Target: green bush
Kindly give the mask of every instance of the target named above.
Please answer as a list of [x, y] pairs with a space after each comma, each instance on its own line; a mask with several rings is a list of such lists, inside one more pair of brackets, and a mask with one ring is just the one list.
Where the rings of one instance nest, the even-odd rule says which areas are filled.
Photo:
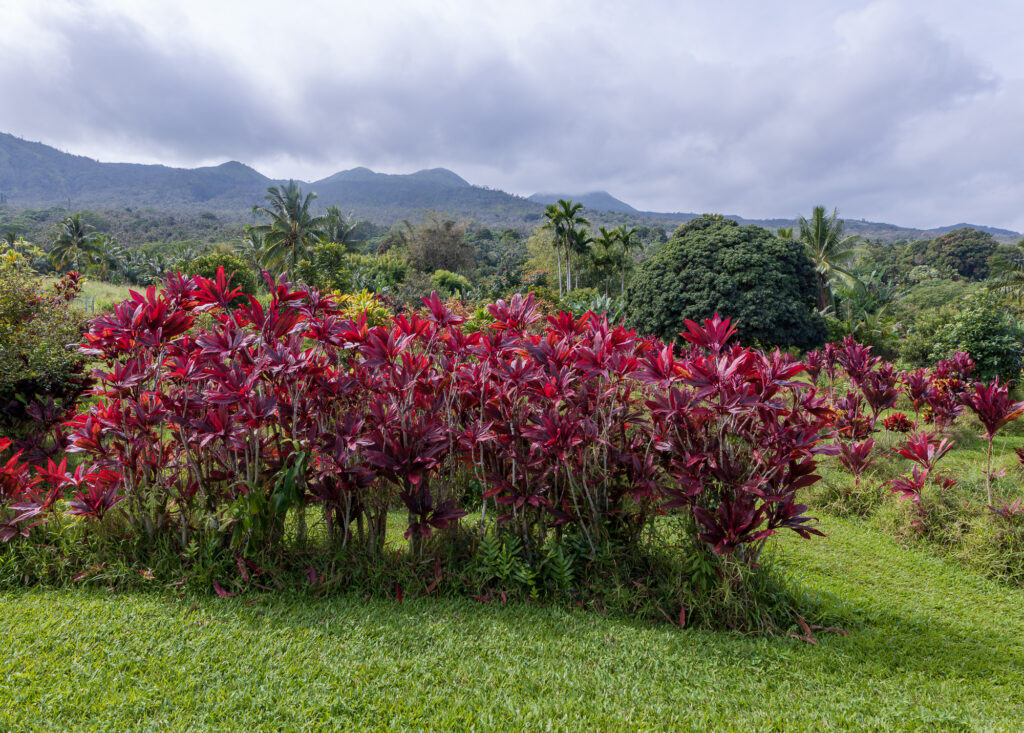
[[440, 269], [435, 271], [431, 278], [431, 282], [436, 290], [447, 295], [452, 295], [459, 293], [465, 295], [472, 287], [470, 281], [465, 277], [456, 273], [444, 269]]
[[299, 262], [296, 268], [296, 281], [312, 285], [322, 290], [350, 292], [366, 289], [376, 293], [391, 293], [406, 280], [410, 268], [404, 257], [395, 251], [390, 251], [380, 254], [364, 254], [348, 252], [344, 244], [331, 242], [316, 245], [311, 251], [308, 258]]
[[740, 339], [747, 344], [794, 346], [803, 349], [816, 347], [824, 342], [826, 335], [825, 323], [815, 310], [817, 290], [815, 269], [798, 242], [782, 240], [759, 226], [742, 226], [720, 217], [704, 216], [679, 227], [672, 238], [639, 267], [627, 291], [626, 319], [642, 333], [673, 340], [685, 328], [684, 319], [699, 320], [710, 317], [716, 312], [737, 321]]
[[180, 260], [175, 268], [188, 275], [199, 276], [210, 279], [215, 279], [219, 268], [223, 267], [226, 275], [230, 275], [232, 285], [241, 289], [244, 294], [256, 295], [258, 282], [256, 274], [245, 261], [232, 254], [212, 252], [190, 260]]
[[[57, 402], [74, 401], [83, 389], [84, 358], [76, 349], [85, 329], [85, 315], [56, 289], [67, 284], [67, 279], [48, 287], [27, 267], [13, 266], [0, 266], [0, 434], [11, 433], [27, 419], [25, 408], [32, 403], [52, 399]], [[73, 299], [77, 290], [65, 292]]]
[[929, 367], [934, 365], [931, 355], [938, 333], [952, 321], [956, 314], [955, 308], [945, 307], [924, 311], [906, 322], [906, 329], [899, 343], [899, 360], [904, 367]]
[[578, 288], [565, 294], [562, 298], [559, 304], [561, 308], [576, 315], [580, 315], [592, 309], [592, 306], [598, 298], [599, 294], [595, 288], [586, 287], [584, 288]]
[[296, 280], [315, 286], [322, 290], [350, 291], [353, 287], [350, 255], [345, 244], [336, 242], [330, 242], [316, 245], [309, 254], [309, 258], [301, 260], [296, 267]]
[[998, 375], [1002, 380], [1017, 379], [1020, 374], [1024, 349], [1021, 332], [1017, 325], [1009, 319], [999, 301], [988, 293], [979, 293], [967, 299], [963, 306], [957, 309], [949, 323], [937, 330], [930, 355], [932, 361], [948, 357], [955, 351], [960, 350], [968, 352], [977, 364], [973, 376], [978, 379], [989, 380]]

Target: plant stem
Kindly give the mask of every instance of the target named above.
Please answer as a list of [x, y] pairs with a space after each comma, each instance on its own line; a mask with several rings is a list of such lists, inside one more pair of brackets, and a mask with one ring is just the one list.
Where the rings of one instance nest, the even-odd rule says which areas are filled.
[[986, 485], [988, 504], [989, 508], [993, 505], [991, 487], [991, 465], [992, 443], [992, 436], [988, 436], [987, 458], [986, 481]]

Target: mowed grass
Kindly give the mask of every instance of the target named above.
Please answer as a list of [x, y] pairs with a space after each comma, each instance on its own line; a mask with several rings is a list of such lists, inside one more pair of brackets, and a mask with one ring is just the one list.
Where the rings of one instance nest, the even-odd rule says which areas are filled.
[[225, 599], [81, 591], [27, 590], [0, 594], [0, 729], [220, 730], [289, 730], [417, 728], [502, 729], [820, 730], [825, 729], [1018, 729], [1024, 714], [1024, 592], [981, 577], [929, 552], [907, 548], [856, 520], [825, 519], [829, 539], [806, 541], [787, 536], [772, 547], [772, 556], [795, 583], [850, 620], [850, 636], [821, 632], [816, 646], [790, 638], [689, 631], [557, 607], [485, 605], [472, 600], [368, 600], [352, 595], [318, 600], [299, 594]]
[[[115, 305], [128, 298], [132, 289], [137, 291], [144, 292], [146, 287], [140, 286], [118, 285], [87, 277], [80, 296], [76, 303], [90, 315], [99, 313], [110, 309]], [[57, 282], [57, 277], [46, 277], [42, 280], [48, 285]]]

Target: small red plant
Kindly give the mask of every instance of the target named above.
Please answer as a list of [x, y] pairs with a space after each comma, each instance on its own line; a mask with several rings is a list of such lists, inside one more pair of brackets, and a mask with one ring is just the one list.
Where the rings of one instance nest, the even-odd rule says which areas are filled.
[[913, 424], [905, 414], [901, 412], [896, 412], [887, 416], [883, 421], [883, 425], [888, 431], [899, 433], [909, 433], [913, 428]]
[[900, 500], [912, 500], [916, 505], [920, 503], [923, 490], [926, 485], [929, 474], [928, 470], [923, 471], [917, 467], [914, 467], [910, 475], [902, 475], [890, 480], [887, 484], [891, 492], [895, 494]]
[[900, 393], [898, 386], [898, 376], [893, 365], [889, 363], [881, 363], [878, 368], [863, 375], [860, 380], [860, 387], [872, 411], [876, 422], [881, 412], [892, 407], [896, 402]]
[[931, 376], [927, 369], [921, 368], [909, 372], [905, 372], [901, 375], [901, 379], [909, 392], [915, 412], [920, 416], [920, 411], [926, 400], [926, 394], [931, 382]]
[[973, 389], [962, 393], [961, 398], [962, 402], [977, 415], [984, 428], [987, 446], [986, 486], [988, 505], [992, 507], [991, 476], [991, 459], [993, 438], [1002, 427], [1024, 414], [1024, 401], [1012, 402], [1009, 396], [1009, 384], [1000, 384], [997, 376], [993, 381], [986, 385], [980, 382], [973, 385]]
[[856, 342], [855, 338], [851, 335], [844, 338], [841, 347], [837, 351], [837, 359], [846, 371], [853, 385], [859, 387], [866, 376], [881, 361], [881, 357], [875, 357], [870, 354], [872, 346], [865, 346]]
[[839, 451], [838, 460], [853, 474], [855, 481], [855, 489], [859, 490], [860, 476], [876, 461], [871, 455], [876, 442], [871, 438], [855, 443], [838, 442]]
[[936, 365], [936, 376], [941, 379], [953, 377], [962, 381], [967, 381], [975, 366], [975, 363], [969, 354], [963, 351], [955, 351], [951, 358], [940, 360]]
[[836, 401], [834, 423], [838, 435], [851, 441], [860, 441], [870, 436], [874, 429], [874, 420], [863, 412], [863, 399], [859, 393], [848, 391], [845, 396]]
[[927, 432], [922, 430], [907, 439], [903, 448], [896, 449], [896, 453], [903, 457], [916, 463], [926, 470], [931, 470], [939, 460], [949, 452], [953, 446], [953, 442], [947, 438], [936, 439], [936, 434]]
[[807, 353], [804, 359], [805, 370], [812, 385], [816, 385], [818, 381], [820, 373], [825, 365], [825, 354], [820, 350], [814, 350]]
[[937, 428], [941, 431], [952, 425], [963, 411], [963, 405], [960, 396], [964, 383], [955, 377], [940, 378], [935, 376], [925, 391], [924, 398], [928, 406], [922, 414], [922, 418], [927, 422], [933, 422]]

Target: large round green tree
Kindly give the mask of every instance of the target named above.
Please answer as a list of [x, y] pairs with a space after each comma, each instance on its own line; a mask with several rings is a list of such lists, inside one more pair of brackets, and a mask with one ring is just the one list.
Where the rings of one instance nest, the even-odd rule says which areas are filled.
[[824, 322], [815, 309], [818, 285], [815, 268], [799, 242], [781, 239], [761, 227], [743, 226], [719, 216], [705, 215], [680, 227], [669, 241], [639, 267], [627, 291], [627, 319], [642, 333], [675, 340], [685, 328], [684, 320], [710, 318], [715, 312], [738, 321], [738, 336], [744, 343], [812, 348], [824, 342], [826, 334]]
[[930, 240], [921, 240], [910, 244], [900, 259], [911, 265], [927, 265], [939, 268], [948, 268], [964, 279], [978, 281], [986, 279], [990, 273], [989, 259], [998, 252], [998, 243], [992, 235], [987, 232], [967, 227], [963, 227], [945, 233]]

